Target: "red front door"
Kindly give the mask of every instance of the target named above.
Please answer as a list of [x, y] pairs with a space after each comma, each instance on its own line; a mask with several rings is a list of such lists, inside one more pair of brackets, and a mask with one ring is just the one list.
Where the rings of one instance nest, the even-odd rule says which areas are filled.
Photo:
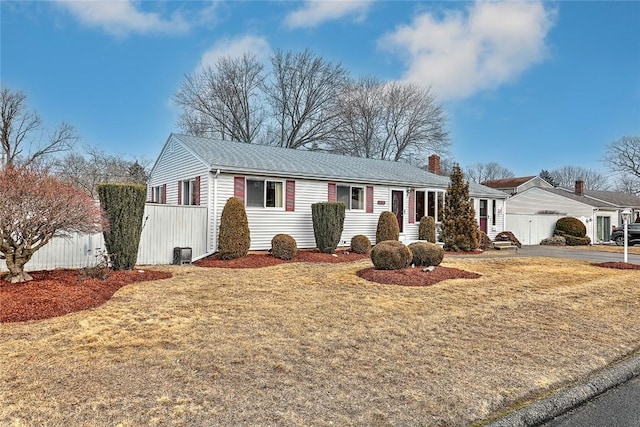
[[488, 228], [488, 200], [484, 199], [480, 199], [479, 202], [480, 203], [479, 222], [480, 230], [484, 232], [486, 235]]
[[404, 191], [398, 191], [392, 190], [392, 212], [395, 214], [398, 221], [399, 230], [402, 234], [403, 231], [403, 197]]

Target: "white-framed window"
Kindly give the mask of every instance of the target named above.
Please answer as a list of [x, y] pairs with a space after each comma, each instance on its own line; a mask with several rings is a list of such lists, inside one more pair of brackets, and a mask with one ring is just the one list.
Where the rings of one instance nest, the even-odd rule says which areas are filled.
[[337, 201], [342, 202], [345, 204], [346, 209], [357, 210], [365, 210], [365, 188], [359, 186], [337, 185]]
[[196, 179], [186, 180], [182, 181], [182, 196], [181, 205], [197, 205], [196, 194]]
[[151, 188], [151, 202], [156, 203], [161, 203], [162, 201], [162, 187], [160, 186], [156, 186]]
[[246, 178], [246, 207], [267, 208], [283, 208], [283, 193], [284, 183], [281, 181], [268, 180], [262, 179], [254, 179]]
[[444, 206], [445, 191], [439, 190], [433, 191], [416, 191], [415, 216], [416, 223], [424, 216], [430, 216], [434, 218], [435, 222], [439, 222], [442, 221]]

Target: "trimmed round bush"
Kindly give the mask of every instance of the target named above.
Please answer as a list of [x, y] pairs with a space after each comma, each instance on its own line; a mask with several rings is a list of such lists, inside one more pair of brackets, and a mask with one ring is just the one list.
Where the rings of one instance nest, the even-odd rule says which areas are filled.
[[238, 198], [232, 197], [227, 200], [222, 212], [220, 222], [218, 249], [220, 259], [229, 260], [239, 258], [247, 255], [250, 245], [250, 234], [248, 222], [243, 202]]
[[586, 236], [584, 237], [580, 237], [568, 235], [567, 235], [565, 236], [564, 236], [567, 245], [571, 246], [590, 245], [591, 242], [590, 237]]
[[351, 251], [355, 253], [362, 254], [369, 254], [371, 250], [371, 243], [368, 237], [364, 235], [356, 235], [352, 237], [350, 245], [351, 245]]
[[412, 253], [412, 259], [411, 263], [417, 266], [436, 266], [440, 264], [444, 257], [445, 253], [443, 248], [436, 244], [428, 242], [415, 242], [408, 245], [408, 247]]
[[290, 260], [294, 258], [297, 253], [297, 244], [294, 238], [287, 234], [277, 234], [272, 238], [271, 243], [271, 254], [276, 258], [286, 260]]
[[380, 214], [377, 225], [376, 236], [376, 243], [377, 243], [389, 240], [399, 240], [399, 227], [396, 215], [389, 211], [385, 211]]
[[419, 233], [418, 240], [425, 240], [432, 243], [436, 243], [436, 224], [434, 218], [430, 216], [423, 216], [420, 221], [419, 226]]
[[586, 237], [586, 226], [579, 219], [572, 217], [564, 217], [559, 219], [556, 223], [555, 234], [564, 236]]
[[562, 236], [554, 236], [552, 237], [543, 239], [540, 243], [541, 245], [562, 246], [567, 245], [566, 238]]
[[372, 248], [370, 256], [375, 268], [379, 270], [395, 270], [404, 268], [409, 266], [413, 257], [411, 251], [407, 246], [396, 240], [387, 240], [377, 244]]

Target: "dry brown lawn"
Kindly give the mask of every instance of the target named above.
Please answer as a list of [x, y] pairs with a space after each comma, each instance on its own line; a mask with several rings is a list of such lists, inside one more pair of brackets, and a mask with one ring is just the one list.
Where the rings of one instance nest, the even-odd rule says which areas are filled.
[[170, 279], [132, 284], [119, 290], [110, 301], [98, 308], [48, 320], [0, 325], [0, 426], [240, 426], [465, 426], [584, 378], [591, 372], [640, 350], [640, 272], [597, 268], [585, 262], [555, 259], [475, 257], [467, 258], [446, 257], [444, 265], [483, 274], [480, 279], [457, 279], [422, 288], [375, 284], [356, 277], [355, 271], [370, 266], [369, 260], [336, 265], [292, 264], [249, 270], [165, 266], [175, 275]]
[[[624, 250], [623, 246], [611, 245], [605, 245], [597, 244], [599, 245], [575, 246], [563, 246], [566, 248], [580, 250], [588, 250], [597, 251], [618, 253], [622, 254]], [[633, 254], [640, 255], [640, 246], [634, 245], [636, 246], [628, 246], [628, 254]]]

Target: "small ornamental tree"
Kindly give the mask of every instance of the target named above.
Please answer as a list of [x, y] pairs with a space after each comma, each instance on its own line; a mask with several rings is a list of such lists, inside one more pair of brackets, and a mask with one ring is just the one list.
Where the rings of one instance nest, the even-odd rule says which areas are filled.
[[478, 239], [479, 232], [478, 225], [475, 218], [475, 212], [469, 197], [469, 183], [464, 181], [464, 177], [460, 166], [455, 164], [451, 176], [451, 180], [446, 193], [444, 211], [441, 226], [441, 240], [444, 244], [444, 250], [461, 251], [471, 251], [478, 248], [479, 244]]
[[345, 210], [345, 204], [342, 202], [319, 202], [311, 205], [314, 234], [316, 245], [320, 252], [325, 253], [332, 253], [337, 248], [344, 228]]
[[220, 258], [224, 260], [229, 260], [239, 258], [246, 256], [249, 250], [251, 241], [250, 238], [250, 230], [244, 204], [239, 198], [232, 197], [227, 200], [221, 215], [218, 244], [218, 253]]
[[144, 210], [146, 197], [146, 186], [137, 184], [99, 184], [98, 191], [101, 205], [104, 210], [110, 225], [109, 229], [103, 232], [107, 251], [112, 258], [112, 265], [114, 270], [130, 270], [134, 268], [137, 260], [138, 249], [143, 225]]
[[84, 192], [43, 173], [22, 168], [8, 167], [0, 171], [0, 259], [4, 259], [9, 273], [5, 280], [12, 283], [25, 282], [33, 279], [23, 268], [34, 253], [45, 245], [54, 237], [66, 237], [76, 233], [95, 233], [101, 231], [101, 224], [105, 224], [100, 206]]

